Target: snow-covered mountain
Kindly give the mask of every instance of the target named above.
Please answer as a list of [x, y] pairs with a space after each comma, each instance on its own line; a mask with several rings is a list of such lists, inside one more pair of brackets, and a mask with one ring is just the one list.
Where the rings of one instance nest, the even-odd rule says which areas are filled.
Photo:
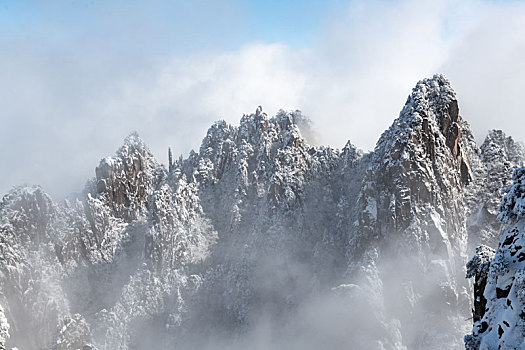
[[475, 294], [474, 325], [472, 334], [465, 337], [467, 349], [521, 349], [525, 347], [525, 249], [525, 167], [514, 171], [513, 184], [508, 188], [501, 204], [499, 218], [506, 226], [496, 250], [486, 246], [481, 246], [477, 249], [476, 254], [468, 264], [468, 272], [467, 277], [475, 277]]
[[[481, 310], [465, 275], [465, 264], [479, 243], [495, 247], [502, 227], [497, 219], [501, 188], [512, 183], [512, 171], [525, 163], [524, 148], [498, 130], [491, 131], [479, 149], [466, 121], [461, 117], [455, 93], [445, 77], [440, 74], [417, 83], [396, 121], [380, 138], [373, 152], [363, 153], [349, 142], [342, 150], [308, 145], [311, 123], [299, 112], [280, 112], [270, 119], [259, 106], [254, 114], [243, 116], [238, 127], [220, 121], [210, 127], [198, 152], [174, 161], [170, 153], [168, 168], [158, 163], [138, 135], [132, 133], [113, 157], [103, 158], [80, 198], [58, 205], [39, 187], [18, 187], [3, 197], [0, 207], [0, 347], [25, 349], [297, 349], [419, 349], [463, 349], [463, 335], [470, 332], [470, 309]], [[478, 250], [479, 263], [469, 269], [469, 275], [483, 270], [491, 258], [490, 249]], [[474, 291], [495, 282], [487, 271], [484, 283], [476, 280]], [[478, 342], [476, 333], [467, 344]]]

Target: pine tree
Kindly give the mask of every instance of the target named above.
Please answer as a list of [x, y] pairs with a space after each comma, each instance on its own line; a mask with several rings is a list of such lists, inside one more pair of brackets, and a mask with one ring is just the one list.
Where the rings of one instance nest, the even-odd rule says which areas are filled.
[[173, 167], [172, 154], [171, 147], [169, 147], [168, 150], [168, 168], [169, 172], [171, 172]]

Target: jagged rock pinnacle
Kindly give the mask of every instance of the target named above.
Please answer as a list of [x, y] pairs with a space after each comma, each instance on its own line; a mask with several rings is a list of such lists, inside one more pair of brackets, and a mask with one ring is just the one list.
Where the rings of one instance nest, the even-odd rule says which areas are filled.
[[153, 186], [152, 179], [152, 175], [156, 169], [160, 166], [137, 133], [133, 132], [125, 139], [124, 144], [116, 153], [116, 157], [107, 157], [101, 160], [99, 166], [95, 169], [96, 177], [96, 195], [110, 204], [119, 216], [127, 218], [135, 218], [146, 203], [148, 197], [151, 193]]
[[[307, 143], [311, 125], [300, 111], [281, 111], [270, 117], [259, 106], [234, 126], [219, 120], [209, 128], [198, 151], [174, 162], [168, 148], [168, 170], [158, 163], [136, 132], [129, 135], [114, 156], [102, 159], [81, 197], [66, 206], [55, 205], [37, 190], [11, 192], [0, 204], [0, 306], [0, 348], [9, 323], [10, 337], [5, 347], [58, 349], [69, 348], [129, 349], [134, 348], [200, 348], [219, 338], [219, 347], [238, 348], [263, 314], [264, 325], [269, 321], [272, 344], [261, 348], [299, 348], [312, 339], [312, 348], [338, 348], [342, 344], [361, 349], [457, 349], [470, 321], [469, 285], [464, 278], [468, 235], [479, 237], [479, 230], [471, 223], [485, 212], [480, 209], [500, 194], [490, 190], [480, 197], [488, 168], [492, 178], [507, 178], [506, 171], [521, 161], [517, 146], [497, 132], [491, 132], [485, 151], [480, 151], [460, 113], [455, 94], [445, 76], [438, 75], [417, 83], [397, 119], [381, 137], [374, 151], [365, 154], [349, 142], [342, 150]], [[481, 271], [487, 275], [475, 282], [478, 291], [495, 283], [494, 298], [513, 291], [498, 274], [509, 266], [502, 261], [490, 262], [490, 248], [480, 250], [469, 266], [469, 276]], [[501, 210], [514, 222], [522, 213], [523, 173], [508, 193]], [[499, 251], [509, 261], [522, 259], [522, 245], [511, 231]], [[304, 313], [314, 315], [313, 319], [343, 321], [343, 331], [317, 323], [302, 330]], [[487, 317], [481, 311], [492, 302], [490, 297], [475, 302], [477, 320]], [[482, 224], [497, 227], [495, 216], [486, 216]], [[512, 160], [508, 166], [499, 166], [500, 153]], [[525, 279], [516, 274], [515, 283], [525, 284]], [[284, 345], [272, 337], [286, 337]]]

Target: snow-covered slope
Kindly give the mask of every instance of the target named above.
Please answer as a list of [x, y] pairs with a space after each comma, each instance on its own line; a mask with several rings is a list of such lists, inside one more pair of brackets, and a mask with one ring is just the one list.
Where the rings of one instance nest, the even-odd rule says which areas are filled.
[[131, 134], [113, 157], [103, 158], [80, 198], [57, 205], [38, 187], [19, 187], [7, 194], [0, 204], [0, 346], [28, 349], [69, 349], [73, 348], [134, 349], [300, 348], [305, 349], [330, 348], [402, 349], [413, 348], [462, 348], [462, 335], [468, 332], [471, 288], [464, 277], [469, 245], [480, 242], [491, 245], [499, 230], [493, 207], [501, 199], [497, 187], [506, 185], [512, 169], [523, 164], [523, 148], [497, 130], [491, 132], [479, 150], [467, 123], [461, 118], [454, 90], [443, 75], [419, 81], [393, 125], [381, 136], [374, 151], [365, 155], [349, 142], [342, 150], [310, 145], [302, 135], [311, 134], [309, 121], [299, 111], [283, 112], [269, 118], [260, 107], [252, 114], [243, 116], [238, 127], [221, 121], [210, 127], [198, 152], [192, 152], [187, 159], [170, 160], [167, 169], [157, 162], [137, 134]]
[[481, 307], [474, 308], [474, 325], [472, 335], [465, 336], [465, 341], [468, 349], [521, 349], [525, 347], [525, 241], [525, 168], [520, 168], [514, 172], [513, 183], [507, 190], [500, 207], [501, 211], [499, 217], [506, 227], [496, 251], [481, 247], [469, 264], [469, 273], [467, 277], [475, 277], [476, 281], [475, 299]]
[[512, 182], [512, 173], [515, 169], [525, 166], [525, 149], [522, 144], [514, 141], [511, 137], [505, 135], [501, 130], [490, 130], [478, 153], [472, 156], [475, 162], [474, 171], [478, 173], [467, 195], [468, 213], [467, 226], [469, 233], [469, 244], [471, 249], [482, 244], [493, 247], [497, 247], [502, 230], [502, 224], [496, 219], [499, 213], [499, 206], [501, 199], [501, 190], [509, 186]]

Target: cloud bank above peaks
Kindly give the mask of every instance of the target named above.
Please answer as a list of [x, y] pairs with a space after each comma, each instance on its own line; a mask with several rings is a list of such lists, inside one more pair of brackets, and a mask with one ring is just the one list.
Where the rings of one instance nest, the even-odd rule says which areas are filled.
[[[446, 73], [457, 92], [463, 117], [470, 122], [479, 141], [492, 128], [501, 128], [519, 140], [525, 140], [525, 131], [520, 128], [525, 102], [521, 96], [524, 78], [522, 64], [525, 53], [525, 2], [453, 1], [427, 2], [407, 1], [356, 1], [334, 5], [322, 15], [312, 40], [298, 47], [287, 34], [276, 42], [265, 42], [243, 15], [243, 8], [234, 2], [222, 7], [211, 1], [205, 14], [193, 15], [195, 9], [186, 9], [187, 21], [199, 15], [199, 29], [192, 32], [182, 25], [146, 25], [155, 22], [162, 9], [156, 2], [142, 17], [140, 5], [129, 9], [128, 13], [111, 9], [125, 19], [119, 25], [106, 18], [95, 26], [88, 21], [63, 36], [54, 34], [73, 25], [54, 20], [47, 23], [49, 36], [12, 34], [0, 37], [6, 48], [0, 56], [0, 94], [5, 97], [1, 112], [0, 161], [11, 169], [0, 174], [0, 190], [5, 193], [11, 186], [25, 182], [42, 184], [46, 190], [59, 197], [81, 188], [100, 158], [114, 152], [131, 130], [137, 130], [161, 162], [165, 162], [168, 144], [179, 154], [197, 148], [209, 125], [220, 118], [236, 125], [243, 113], [252, 113], [259, 104], [270, 116], [280, 109], [300, 109], [312, 119], [323, 144], [341, 148], [348, 139], [361, 148], [372, 149], [381, 132], [391, 124], [416, 82], [435, 73]], [[32, 24], [31, 33], [43, 25]]]

